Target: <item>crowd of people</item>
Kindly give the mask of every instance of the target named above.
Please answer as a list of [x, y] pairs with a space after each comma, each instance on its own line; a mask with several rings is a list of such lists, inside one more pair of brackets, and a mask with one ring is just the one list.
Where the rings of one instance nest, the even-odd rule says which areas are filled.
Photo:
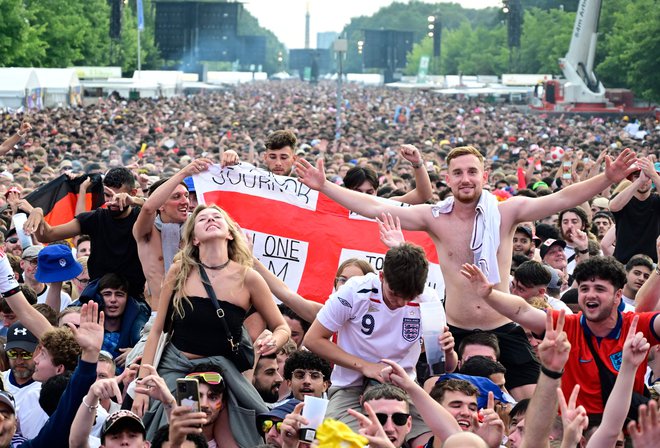
[[[155, 100], [125, 101], [113, 95], [86, 107], [7, 113], [0, 117], [0, 231], [0, 293], [2, 389], [0, 393], [0, 446], [250, 447], [357, 446], [384, 447], [564, 447], [655, 446], [660, 437], [657, 397], [660, 392], [660, 194], [660, 125], [651, 118], [530, 115], [505, 104], [450, 100], [425, 92], [345, 85], [338, 128], [334, 85], [267, 82], [236, 86], [215, 94]], [[253, 255], [250, 240], [221, 204], [199, 204], [192, 178], [216, 164], [222, 166], [253, 165], [272, 178], [291, 177], [356, 213], [376, 220], [386, 252], [380, 272], [365, 259], [345, 259], [337, 268], [332, 294], [322, 303], [300, 296]], [[57, 218], [29, 198], [62, 176], [77, 184], [76, 216]], [[426, 232], [435, 245], [445, 287], [443, 298], [427, 286], [428, 253], [404, 239], [403, 230]], [[309, 421], [312, 398], [328, 400], [320, 426]], [[431, 309], [431, 321], [444, 322], [432, 340], [421, 338]], [[104, 207], [90, 208], [87, 191], [102, 191]], [[195, 384], [191, 397], [181, 388]]]

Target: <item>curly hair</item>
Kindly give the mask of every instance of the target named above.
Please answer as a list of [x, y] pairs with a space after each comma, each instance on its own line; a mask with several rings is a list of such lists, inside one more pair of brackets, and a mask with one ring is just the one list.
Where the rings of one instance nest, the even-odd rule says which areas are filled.
[[56, 328], [49, 331], [43, 335], [40, 341], [40, 346], [46, 349], [52, 358], [52, 364], [55, 366], [63, 365], [66, 370], [74, 370], [77, 365], [79, 357], [82, 351], [73, 334], [68, 328]]
[[598, 257], [591, 257], [577, 264], [573, 274], [578, 286], [583, 282], [596, 278], [610, 282], [616, 290], [623, 288], [626, 282], [626, 272], [624, 267], [619, 261], [612, 257], [596, 256]]
[[322, 373], [324, 381], [329, 381], [332, 369], [329, 362], [315, 354], [306, 350], [299, 350], [290, 354], [284, 365], [284, 379], [291, 380], [293, 372], [297, 369], [312, 370], [316, 370]]
[[183, 318], [185, 313], [182, 301], [184, 301], [192, 306], [185, 292], [185, 284], [189, 276], [197, 267], [200, 262], [199, 253], [199, 247], [192, 243], [195, 237], [194, 232], [197, 216], [203, 211], [207, 209], [212, 209], [216, 210], [223, 216], [227, 223], [232, 238], [227, 241], [229, 259], [241, 265], [247, 269], [253, 267], [253, 260], [249, 249], [241, 233], [240, 227], [226, 212], [216, 205], [205, 205], [199, 204], [185, 223], [182, 238], [182, 250], [177, 254], [179, 265], [179, 269], [175, 276], [173, 305], [175, 310]]

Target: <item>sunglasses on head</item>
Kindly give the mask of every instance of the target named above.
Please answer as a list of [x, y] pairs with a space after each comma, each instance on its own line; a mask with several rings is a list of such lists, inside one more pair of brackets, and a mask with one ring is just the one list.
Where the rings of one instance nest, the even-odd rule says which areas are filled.
[[262, 424], [262, 433], [264, 434], [268, 433], [273, 426], [275, 426], [275, 430], [279, 433], [281, 429], [282, 421], [278, 421], [276, 422], [272, 420], [264, 420]]
[[13, 359], [19, 358], [19, 357], [24, 360], [31, 360], [33, 357], [33, 353], [27, 352], [19, 352], [15, 350], [11, 349], [7, 351], [6, 352], [8, 358]]
[[223, 380], [222, 376], [216, 372], [197, 372], [189, 374], [184, 378], [191, 379], [202, 378], [207, 384], [214, 385], [222, 384]]
[[391, 414], [379, 413], [375, 413], [376, 416], [381, 425], [386, 425], [387, 421], [391, 417], [393, 423], [397, 426], [404, 426], [408, 421], [410, 414], [406, 413], [395, 413]]

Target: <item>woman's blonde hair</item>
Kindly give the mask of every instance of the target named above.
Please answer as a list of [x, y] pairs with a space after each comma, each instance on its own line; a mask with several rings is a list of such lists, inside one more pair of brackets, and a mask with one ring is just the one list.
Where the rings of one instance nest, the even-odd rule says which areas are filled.
[[216, 205], [206, 205], [200, 204], [195, 209], [184, 225], [182, 240], [182, 248], [174, 259], [180, 263], [180, 268], [175, 277], [173, 304], [175, 310], [183, 318], [185, 314], [183, 307], [182, 299], [191, 304], [185, 292], [185, 284], [190, 274], [197, 268], [200, 261], [199, 256], [199, 247], [193, 243], [194, 237], [194, 232], [197, 216], [203, 211], [210, 208], [218, 211], [224, 218], [227, 222], [231, 239], [227, 240], [227, 249], [229, 259], [247, 268], [253, 267], [253, 260], [252, 255], [238, 225], [226, 212]]

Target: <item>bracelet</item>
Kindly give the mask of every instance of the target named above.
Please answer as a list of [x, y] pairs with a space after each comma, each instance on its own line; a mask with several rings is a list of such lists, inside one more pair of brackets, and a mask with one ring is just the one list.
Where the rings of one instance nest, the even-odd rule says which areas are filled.
[[93, 412], [98, 408], [98, 404], [93, 406], [88, 405], [85, 401], [85, 397], [83, 397], [82, 402], [85, 407], [87, 407], [88, 411], [88, 412], [92, 413]]
[[656, 265], [656, 266], [655, 270], [656, 274], [660, 275], [660, 259], [659, 261]]
[[548, 369], [542, 365], [541, 366], [541, 372], [548, 377], [552, 379], [560, 379], [565, 371], [562, 368], [562, 371], [560, 372], [553, 371]]
[[576, 249], [577, 253], [582, 254], [587, 254], [589, 252], [588, 248], [583, 250]]
[[17, 131], [17, 135], [21, 138], [24, 138], [26, 134], [26, 132], [22, 133], [19, 131], [21, 130]]
[[422, 167], [423, 163], [424, 162], [422, 162], [415, 164], [413, 162], [412, 166], [414, 169], [418, 169]]

